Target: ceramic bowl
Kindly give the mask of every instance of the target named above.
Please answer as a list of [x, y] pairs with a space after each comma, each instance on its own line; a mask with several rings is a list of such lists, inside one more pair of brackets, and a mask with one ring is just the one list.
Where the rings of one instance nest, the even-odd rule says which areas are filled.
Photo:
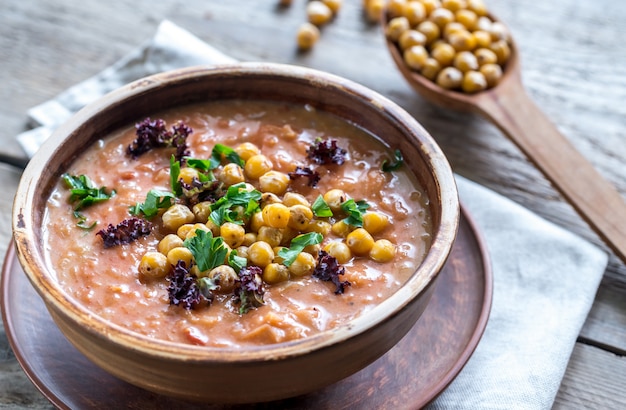
[[[187, 68], [151, 76], [118, 89], [86, 107], [57, 130], [30, 162], [22, 177], [15, 200], [13, 218], [13, 233], [20, 263], [29, 279], [44, 301], [55, 323], [76, 348], [101, 368], [130, 383], [158, 393], [202, 402], [227, 403], [268, 401], [307, 393], [331, 384], [360, 370], [388, 351], [411, 329], [428, 304], [437, 278], [452, 248], [459, 221], [459, 205], [454, 178], [447, 160], [430, 135], [407, 113], [391, 101], [364, 87], [333, 75], [295, 66], [260, 63], [243, 63], [229, 66]], [[318, 109], [334, 114], [378, 135], [391, 147], [400, 148], [404, 155], [406, 165], [414, 172], [428, 196], [434, 231], [432, 244], [422, 264], [400, 289], [374, 309], [344, 325], [298, 341], [249, 349], [216, 349], [154, 340], [112, 324], [84, 308], [58, 285], [55, 273], [45, 263], [42, 235], [42, 223], [46, 199], [66, 167], [88, 146], [117, 129], [147, 115], [170, 107], [199, 102], [233, 98], [277, 100], [312, 105]]]

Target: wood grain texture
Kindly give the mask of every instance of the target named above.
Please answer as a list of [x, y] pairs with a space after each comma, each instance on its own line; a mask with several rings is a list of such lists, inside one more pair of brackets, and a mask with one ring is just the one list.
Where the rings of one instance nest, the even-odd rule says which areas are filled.
[[[277, 10], [275, 0], [183, 1], [112, 0], [107, 2], [60, 0], [1, 0], [0, 17], [0, 137], [5, 151], [21, 152], [13, 137], [27, 126], [25, 110], [52, 97], [69, 86], [98, 72], [150, 37], [162, 19], [167, 18], [236, 58], [249, 61], [260, 60], [300, 64], [339, 74], [379, 91], [404, 107], [431, 133], [446, 153], [456, 172], [493, 189], [552, 221], [603, 247], [600, 240], [516, 146], [491, 123], [475, 115], [444, 111], [428, 103], [414, 92], [395, 69], [391, 57], [387, 54], [379, 27], [363, 22], [359, 1], [346, 1], [336, 20], [323, 29], [320, 41], [309, 54], [296, 53], [294, 36], [298, 25], [304, 20], [304, 1], [295, 0], [291, 9]], [[547, 2], [528, 0], [486, 0], [492, 11], [511, 28], [521, 55], [522, 79], [531, 98], [578, 150], [624, 195], [626, 191], [626, 49], [625, 1], [605, 0], [554, 0]], [[602, 349], [626, 351], [626, 265], [612, 258], [580, 338], [600, 348], [577, 344], [556, 404], [570, 408], [583, 408], [573, 392], [604, 391], [617, 372], [624, 372], [623, 359]], [[589, 395], [588, 408], [626, 408], [626, 393], [622, 387], [614, 389], [604, 397]], [[2, 397], [7, 406], [34, 407], [41, 402], [16, 390]], [[0, 232], [0, 251], [5, 251], [9, 230]], [[0, 202], [2, 215], [7, 215], [10, 202]], [[10, 184], [4, 192], [14, 192]]]

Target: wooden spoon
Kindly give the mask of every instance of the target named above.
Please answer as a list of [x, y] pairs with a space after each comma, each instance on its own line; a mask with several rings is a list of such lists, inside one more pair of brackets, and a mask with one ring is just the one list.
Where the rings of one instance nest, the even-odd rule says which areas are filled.
[[598, 173], [591, 163], [572, 146], [528, 96], [522, 84], [518, 49], [511, 39], [511, 56], [505, 67], [502, 80], [498, 85], [491, 89], [473, 94], [445, 90], [421, 75], [413, 71], [404, 63], [401, 52], [393, 42], [387, 39], [387, 45], [396, 64], [410, 85], [427, 100], [445, 108], [450, 108], [460, 111], [478, 113], [492, 122], [517, 145], [520, 149], [552, 183], [559, 192], [564, 196], [591, 227], [622, 261], [626, 262], [626, 203], [615, 187]]

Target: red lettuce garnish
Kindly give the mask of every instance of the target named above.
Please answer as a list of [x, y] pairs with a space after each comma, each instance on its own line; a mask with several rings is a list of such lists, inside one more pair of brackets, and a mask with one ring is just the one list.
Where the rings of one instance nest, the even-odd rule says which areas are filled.
[[166, 279], [169, 281], [168, 290], [170, 305], [182, 306], [186, 310], [194, 309], [202, 304], [210, 303], [212, 300], [212, 294], [208, 293], [208, 297], [204, 295], [197, 281], [197, 277], [187, 269], [183, 260], [178, 262]]
[[234, 302], [240, 304], [239, 310], [239, 314], [246, 314], [250, 309], [259, 307], [264, 304], [263, 298], [265, 291], [261, 277], [262, 271], [260, 267], [256, 266], [250, 266], [241, 268], [236, 286], [234, 290]]
[[289, 172], [288, 175], [292, 181], [300, 177], [308, 177], [308, 185], [313, 188], [316, 187], [320, 179], [320, 175], [317, 171], [313, 170], [309, 167], [301, 167], [297, 166], [294, 172]]
[[153, 121], [149, 117], [135, 125], [137, 138], [127, 147], [127, 154], [134, 159], [154, 148], [172, 147], [176, 148], [175, 158], [181, 161], [184, 156], [189, 155], [186, 143], [186, 138], [192, 133], [192, 129], [180, 120], [176, 125], [173, 126], [171, 131], [168, 131], [164, 120], [158, 119]]
[[321, 249], [318, 255], [318, 263], [312, 275], [314, 277], [324, 281], [331, 281], [336, 287], [335, 294], [343, 294], [346, 286], [350, 286], [351, 285], [349, 281], [340, 281], [339, 276], [345, 274], [345, 268], [338, 263], [337, 259]]
[[151, 223], [141, 218], [132, 217], [121, 222], [116, 226], [109, 224], [107, 228], [99, 231], [95, 234], [102, 237], [105, 249], [115, 246], [132, 242], [140, 237], [150, 234], [151, 230]]
[[344, 149], [337, 146], [337, 141], [333, 139], [322, 140], [317, 138], [316, 140], [307, 150], [307, 157], [318, 164], [335, 164], [340, 165], [344, 163], [346, 159], [347, 151]]

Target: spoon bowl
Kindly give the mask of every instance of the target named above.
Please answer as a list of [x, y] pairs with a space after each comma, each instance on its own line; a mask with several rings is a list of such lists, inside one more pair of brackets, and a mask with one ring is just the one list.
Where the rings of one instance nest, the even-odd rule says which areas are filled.
[[[426, 100], [445, 109], [476, 113], [486, 118], [499, 128], [535, 165], [607, 245], [622, 261], [626, 262], [626, 204], [623, 197], [609, 181], [605, 179], [583, 155], [562, 135], [548, 118], [534, 103], [526, 92], [522, 82], [519, 51], [511, 35], [509, 42], [511, 54], [503, 69], [503, 77], [495, 87], [472, 94], [468, 94], [460, 91], [446, 90], [427, 78], [409, 68], [405, 63], [401, 52], [394, 42], [386, 37], [386, 45], [396, 65], [409, 84]], [[490, 14], [492, 21], [501, 21]]]

